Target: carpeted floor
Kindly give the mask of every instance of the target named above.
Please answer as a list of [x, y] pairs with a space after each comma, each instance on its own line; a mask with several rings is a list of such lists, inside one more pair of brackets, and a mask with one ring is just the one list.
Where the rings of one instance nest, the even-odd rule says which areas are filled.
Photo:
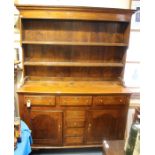
[[88, 148], [90, 149], [64, 149], [54, 150], [56, 149], [50, 150], [42, 150], [32, 151], [31, 155], [103, 155], [102, 150], [101, 148], [94, 148], [96, 149], [92, 148]]

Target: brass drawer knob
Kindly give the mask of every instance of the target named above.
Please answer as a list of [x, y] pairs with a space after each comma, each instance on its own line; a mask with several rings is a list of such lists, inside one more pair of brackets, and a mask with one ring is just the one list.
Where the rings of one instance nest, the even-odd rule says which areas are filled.
[[61, 130], [61, 125], [59, 123], [58, 127], [60, 133]]
[[120, 98], [120, 102], [123, 102], [122, 98], [121, 100]]
[[100, 102], [103, 102], [102, 98], [101, 100], [100, 98]]
[[78, 97], [74, 97], [74, 99], [76, 102], [79, 98]]
[[89, 123], [88, 127], [91, 128], [91, 123]]

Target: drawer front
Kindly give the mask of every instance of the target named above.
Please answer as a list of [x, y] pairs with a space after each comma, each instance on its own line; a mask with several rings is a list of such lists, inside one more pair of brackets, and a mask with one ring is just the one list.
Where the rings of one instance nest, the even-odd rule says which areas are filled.
[[65, 137], [64, 140], [64, 144], [66, 145], [70, 145], [83, 144], [84, 140], [84, 138], [82, 137]]
[[63, 106], [88, 106], [92, 104], [92, 96], [60, 96], [59, 104]]
[[85, 122], [82, 118], [82, 120], [68, 119], [65, 121], [65, 126], [68, 128], [73, 128], [74, 127], [75, 128], [80, 127], [84, 127], [85, 126]]
[[65, 118], [68, 119], [73, 118], [78, 119], [76, 118], [80, 119], [79, 118], [83, 119], [81, 118], [85, 119], [85, 111], [83, 110], [67, 110], [65, 113]]
[[74, 137], [79, 136], [84, 136], [84, 128], [67, 128], [66, 130], [65, 128], [64, 135], [66, 137], [71, 137], [74, 136], [72, 137], [76, 136]]
[[120, 94], [120, 96], [106, 95], [104, 96], [94, 96], [93, 99], [93, 104], [96, 105], [111, 105], [109, 104], [114, 105], [115, 103], [115, 105], [119, 104], [117, 105], [121, 104], [125, 104], [126, 102], [126, 96], [121, 96]]
[[42, 106], [46, 105], [53, 106], [56, 104], [55, 100], [55, 96], [42, 96], [28, 95], [30, 96], [25, 96], [24, 99], [26, 105], [28, 101], [29, 102], [30, 102], [31, 105], [38, 106]]

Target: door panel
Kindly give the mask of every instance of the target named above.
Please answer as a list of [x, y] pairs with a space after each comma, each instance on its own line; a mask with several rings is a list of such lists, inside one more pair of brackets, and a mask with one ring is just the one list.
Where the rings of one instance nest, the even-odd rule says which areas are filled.
[[30, 113], [31, 125], [32, 135], [34, 144], [52, 145], [61, 145], [62, 143], [62, 112], [46, 111], [31, 111]]
[[108, 140], [109, 139], [123, 139], [124, 137], [125, 128], [126, 124], [125, 123], [126, 117], [125, 111], [122, 109], [108, 109], [104, 110], [96, 110], [88, 111], [88, 115], [87, 132], [87, 144], [101, 144], [104, 139]]

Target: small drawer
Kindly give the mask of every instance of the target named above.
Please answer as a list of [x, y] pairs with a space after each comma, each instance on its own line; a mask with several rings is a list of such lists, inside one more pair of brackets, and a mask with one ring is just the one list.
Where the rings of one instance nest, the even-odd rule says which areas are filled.
[[67, 110], [65, 113], [65, 117], [66, 119], [75, 118], [84, 118], [85, 120], [85, 111], [83, 110]]
[[47, 105], [52, 106], [54, 106], [56, 102], [55, 101], [55, 96], [42, 96], [28, 95], [30, 96], [25, 96], [24, 99], [25, 104], [27, 104], [27, 102], [30, 102], [31, 105], [36, 106], [42, 106], [46, 105], [49, 106]]
[[65, 137], [64, 140], [64, 144], [66, 145], [70, 145], [83, 144], [84, 140], [84, 138], [82, 137]]
[[67, 128], [80, 127], [84, 127], [85, 125], [85, 120], [82, 119], [82, 120], [77, 119], [79, 120], [72, 119], [68, 119], [65, 121], [65, 125]]
[[65, 128], [64, 135], [65, 137], [69, 137], [76, 136], [74, 137], [79, 136], [84, 136], [84, 128], [67, 128], [66, 130]]
[[122, 96], [118, 95], [114, 96], [115, 95], [107, 95], [103, 96], [94, 96], [93, 99], [93, 104], [95, 105], [99, 105], [97, 106], [102, 105], [111, 105], [109, 104], [113, 105], [124, 104], [126, 103], [126, 96]]
[[64, 106], [88, 106], [92, 104], [92, 96], [60, 96], [59, 103], [59, 105]]

